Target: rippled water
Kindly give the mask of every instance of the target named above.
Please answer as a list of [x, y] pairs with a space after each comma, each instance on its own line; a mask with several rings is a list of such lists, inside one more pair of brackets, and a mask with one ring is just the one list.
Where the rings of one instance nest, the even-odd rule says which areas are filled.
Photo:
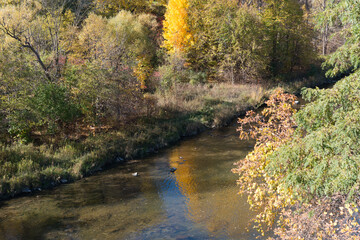
[[[135, 160], [123, 165], [71, 184], [61, 186], [54, 190], [44, 191], [37, 195], [15, 199], [0, 203], [0, 239], [137, 239], [255, 239], [256, 232], [247, 232], [246, 228], [254, 214], [246, 203], [246, 196], [237, 196], [236, 175], [230, 172], [234, 162], [244, 157], [252, 148], [253, 142], [239, 140], [235, 125], [224, 129], [209, 131], [195, 138], [185, 140], [176, 146], [162, 151], [152, 157], [139, 161]], [[170, 168], [177, 168], [174, 174], [170, 172]], [[139, 177], [131, 176], [138, 171]]]

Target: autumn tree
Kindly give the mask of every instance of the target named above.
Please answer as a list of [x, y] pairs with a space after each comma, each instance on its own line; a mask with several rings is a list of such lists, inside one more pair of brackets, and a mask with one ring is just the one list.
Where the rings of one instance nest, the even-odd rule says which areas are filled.
[[279, 174], [275, 175], [267, 171], [269, 163], [269, 157], [282, 145], [289, 141], [294, 131], [295, 122], [293, 116], [296, 111], [292, 106], [296, 98], [294, 95], [286, 94], [281, 90], [277, 90], [266, 103], [267, 107], [258, 114], [253, 111], [249, 111], [244, 119], [239, 119], [240, 126], [238, 129], [241, 139], [256, 139], [256, 144], [253, 151], [247, 155], [244, 159], [236, 163], [237, 167], [233, 169], [233, 172], [239, 174], [238, 184], [240, 188], [240, 194], [248, 194], [248, 202], [252, 209], [259, 212], [255, 220], [257, 224], [256, 226], [263, 234], [266, 229], [274, 224], [279, 210], [291, 203], [294, 203], [293, 192], [291, 188], [282, 186], [281, 182], [286, 176]]
[[239, 119], [241, 138], [249, 136], [257, 141], [253, 152], [237, 163], [237, 167], [233, 171], [239, 174], [239, 180], [240, 192], [248, 194], [248, 201], [251, 206], [259, 211], [256, 221], [262, 231], [275, 226], [275, 239], [357, 239], [359, 226], [357, 215], [359, 211], [360, 201], [358, 190], [360, 185], [359, 157], [360, 151], [357, 145], [360, 135], [357, 124], [359, 120], [359, 72], [357, 71], [339, 82], [332, 89], [303, 89], [302, 95], [309, 103], [296, 113], [291, 107], [295, 99], [284, 94], [277, 94], [271, 97], [267, 108], [259, 114], [248, 112], [246, 119]]
[[279, 174], [285, 177], [282, 181], [282, 186], [294, 189], [297, 194], [293, 194], [300, 203], [295, 206], [296, 211], [292, 211], [290, 207], [284, 211], [284, 217], [287, 227], [278, 230], [279, 233], [288, 238], [296, 236], [305, 238], [315, 236], [322, 239], [354, 239], [358, 238], [359, 223], [356, 216], [359, 209], [359, 156], [360, 152], [357, 143], [360, 136], [357, 124], [359, 120], [358, 113], [360, 108], [359, 101], [359, 71], [337, 83], [332, 89], [303, 89], [303, 95], [310, 103], [295, 115], [297, 130], [288, 142], [279, 148], [269, 159], [269, 172], [275, 175]]
[[103, 17], [92, 13], [85, 21], [82, 29], [79, 35], [79, 47], [77, 55], [81, 56], [85, 61], [85, 66], [81, 69], [75, 66], [75, 70], [79, 75], [83, 70], [87, 77], [82, 78], [79, 91], [80, 98], [85, 100], [84, 105], [89, 106], [85, 109], [92, 109], [89, 113], [92, 119], [105, 119], [115, 122], [132, 114], [136, 115], [139, 109], [141, 109], [142, 97], [141, 88], [145, 88], [147, 79], [151, 76], [155, 63], [156, 46], [157, 46], [155, 37], [157, 25], [154, 16], [146, 14], [135, 15], [127, 11], [120, 11], [116, 16], [109, 19]]
[[206, 72], [209, 78], [231, 82], [248, 81], [255, 81], [273, 76], [277, 78], [294, 72], [305, 71], [315, 59], [315, 52], [312, 44], [313, 32], [305, 13], [298, 2], [294, 0], [274, 1], [239, 1], [231, 0], [221, 1], [213, 0], [209, 1], [201, 0], [193, 0], [188, 3], [189, 13], [187, 17], [193, 44], [183, 47], [185, 54], [183, 54], [188, 67], [197, 72]]
[[188, 0], [170, 0], [167, 6], [167, 10], [165, 14], [164, 29], [164, 41], [163, 45], [169, 52], [184, 51], [184, 49], [192, 45], [193, 41], [193, 37], [188, 24], [188, 10], [189, 4]]
[[13, 42], [9, 44], [15, 44], [27, 49], [32, 53], [42, 69], [47, 79], [51, 81], [52, 77], [49, 71], [49, 67], [45, 64], [43, 59], [39, 50], [47, 47], [45, 43], [49, 43], [50, 39], [48, 34], [41, 28], [40, 22], [46, 19], [37, 16], [37, 12], [41, 7], [38, 3], [37, 8], [31, 8], [30, 3], [24, 2], [19, 5], [8, 5], [0, 9], [0, 29], [5, 36], [7, 37], [6, 42]]
[[70, 19], [65, 7], [67, 1], [44, 1], [18, 1], [10, 3], [4, 3], [0, 8], [0, 34], [4, 41], [0, 44], [2, 49], [1, 56], [3, 63], [2, 67], [7, 68], [7, 74], [2, 76], [0, 80], [4, 89], [6, 115], [6, 123], [8, 126], [8, 130], [13, 136], [24, 137], [28, 138], [29, 134], [35, 129], [47, 131], [51, 128], [58, 130], [64, 126], [65, 122], [73, 121], [79, 114], [73, 114], [71, 119], [58, 114], [62, 112], [65, 114], [69, 113], [78, 107], [71, 107], [63, 109], [59, 112], [55, 111], [46, 111], [47, 106], [39, 104], [42, 102], [35, 100], [41, 98], [45, 102], [52, 103], [55, 107], [57, 103], [67, 103], [72, 105], [72, 99], [68, 89], [61, 86], [60, 79], [63, 72], [65, 62], [64, 57], [66, 50], [63, 44], [66, 31]]

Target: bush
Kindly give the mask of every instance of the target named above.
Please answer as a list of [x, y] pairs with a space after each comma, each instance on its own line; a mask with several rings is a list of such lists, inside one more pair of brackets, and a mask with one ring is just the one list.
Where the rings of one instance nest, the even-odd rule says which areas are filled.
[[[242, 192], [249, 193], [249, 204], [259, 210], [258, 219], [259, 225], [266, 223], [271, 227], [278, 218], [276, 233], [283, 239], [310, 239], [314, 238], [329, 239], [351, 239], [358, 234], [359, 223], [354, 212], [359, 212], [360, 200], [360, 148], [358, 143], [360, 138], [359, 124], [360, 120], [360, 72], [356, 72], [338, 83], [331, 89], [322, 90], [318, 89], [303, 89], [303, 96], [307, 101], [312, 101], [292, 117], [283, 113], [276, 119], [263, 118], [250, 114], [251, 119], [257, 121], [259, 125], [251, 125], [255, 129], [253, 136], [258, 140], [254, 151], [238, 164], [238, 168], [233, 170], [240, 175], [239, 183]], [[281, 104], [277, 108], [264, 110], [265, 113], [279, 113], [280, 108], [286, 104]], [[277, 126], [276, 132], [267, 126], [272, 123]], [[247, 130], [243, 125], [240, 129], [243, 134], [247, 135]], [[318, 217], [312, 219], [313, 214]]]
[[80, 111], [77, 104], [72, 101], [70, 93], [68, 89], [62, 86], [52, 83], [47, 84], [43, 84], [39, 86], [33, 97], [31, 97], [29, 102], [32, 110], [38, 119], [38, 122], [43, 123], [48, 126], [49, 129], [55, 129], [61, 126], [61, 124], [73, 122], [74, 120], [80, 116]]
[[23, 142], [26, 143], [31, 141], [31, 135], [33, 128], [33, 127], [36, 123], [36, 118], [32, 112], [26, 109], [21, 109], [23, 110], [19, 110], [15, 111], [7, 116], [7, 118], [9, 126], [8, 131], [11, 136], [17, 139], [19, 139]]
[[24, 99], [22, 104], [21, 109], [17, 109], [10, 113], [7, 118], [9, 126], [8, 132], [14, 137], [24, 142], [30, 142], [32, 133], [37, 130], [41, 130], [45, 127], [48, 133], [54, 134], [61, 130], [65, 125], [73, 122], [82, 115], [77, 104], [74, 103], [68, 89], [59, 85], [52, 83], [48, 83], [39, 85], [33, 96], [28, 97]]

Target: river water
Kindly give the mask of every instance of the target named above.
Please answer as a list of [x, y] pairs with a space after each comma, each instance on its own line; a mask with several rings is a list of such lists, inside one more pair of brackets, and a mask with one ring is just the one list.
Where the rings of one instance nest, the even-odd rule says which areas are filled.
[[[257, 235], [256, 230], [246, 231], [251, 219], [255, 214], [250, 211], [245, 196], [238, 196], [236, 182], [237, 176], [231, 172], [233, 163], [245, 157], [248, 152], [252, 150], [254, 142], [239, 140], [236, 130], [236, 123], [231, 126], [216, 130], [207, 131], [196, 137], [184, 140], [177, 145], [161, 151], [155, 155], [142, 160], [135, 160], [74, 183], [61, 186], [53, 190], [44, 191], [35, 195], [14, 199], [0, 203], [0, 239], [103, 239], [223, 239], [254, 239]], [[171, 168], [178, 168], [174, 173], [169, 172]], [[136, 171], [139, 176], [132, 176]]]

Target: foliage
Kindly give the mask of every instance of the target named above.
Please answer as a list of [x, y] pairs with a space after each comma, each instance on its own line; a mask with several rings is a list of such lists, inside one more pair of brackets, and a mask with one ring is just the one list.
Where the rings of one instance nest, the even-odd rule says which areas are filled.
[[[147, 14], [134, 15], [126, 11], [121, 11], [114, 17], [107, 19], [85, 11], [76, 4], [69, 9], [66, 0], [54, 2], [40, 1], [21, 1], [17, 3], [6, 3], [0, 7], [0, 27], [1, 51], [0, 58], [1, 106], [4, 113], [1, 120], [1, 132], [9, 131], [14, 137], [29, 141], [35, 133], [42, 141], [46, 141], [46, 133], [66, 134], [73, 131], [72, 127], [77, 123], [84, 125], [100, 124], [106, 122], [111, 124], [142, 113], [143, 96], [140, 88], [146, 88], [147, 80], [152, 77], [153, 70], [157, 64], [156, 55], [158, 26], [154, 16]], [[84, 11], [84, 21], [78, 12]]]
[[96, 12], [102, 15], [107, 17], [111, 17], [115, 15], [122, 10], [129, 11], [135, 13], [150, 13], [154, 14], [158, 16], [164, 16], [164, 5], [166, 4], [166, 0], [135, 0], [137, 1], [131, 0], [94, 0], [94, 4], [96, 9]]
[[208, 75], [204, 72], [199, 71], [197, 72], [186, 67], [185, 59], [182, 55], [178, 54], [172, 54], [167, 57], [166, 63], [159, 68], [159, 72], [161, 76], [161, 83], [162, 87], [169, 89], [178, 83], [185, 83], [196, 84], [205, 83]]
[[297, 68], [306, 68], [314, 58], [314, 49], [311, 42], [313, 38], [311, 27], [305, 17], [305, 13], [300, 7], [299, 3], [294, 0], [266, 0], [264, 10], [262, 13], [262, 18], [266, 27], [267, 37], [267, 48], [270, 50], [269, 55], [270, 60], [269, 69], [273, 77], [281, 74], [293, 72]]
[[197, 71], [207, 69], [211, 78], [236, 82], [242, 81], [253, 82], [263, 78], [273, 77], [278, 78], [289, 73], [303, 71], [309, 68], [310, 64], [314, 62], [316, 56], [312, 42], [314, 37], [312, 27], [307, 19], [306, 12], [302, 10], [300, 5], [296, 0], [273, 1], [265, 1], [261, 4], [253, 2], [239, 4], [239, 1], [229, 0], [224, 1], [214, 0], [209, 1], [199, 0], [189, 1], [189, 9], [188, 20], [191, 34], [194, 43], [186, 48], [186, 61], [189, 67]]
[[64, 127], [61, 125], [68, 123], [72, 123], [80, 116], [80, 112], [77, 106], [71, 98], [69, 91], [66, 87], [55, 85], [57, 84], [46, 84], [38, 86], [35, 92], [34, 96], [29, 99], [29, 106], [31, 110], [37, 117], [37, 122], [42, 123], [48, 125], [51, 129], [53, 124], [58, 125], [57, 127]]
[[[357, 140], [360, 136], [357, 128], [358, 114], [360, 107], [358, 99], [359, 89], [358, 72], [354, 75], [343, 80], [333, 88], [328, 90], [313, 90], [307, 89], [303, 91], [304, 97], [308, 100], [315, 100], [309, 104], [296, 115], [296, 120], [298, 125], [298, 129], [291, 142], [281, 147], [273, 157], [278, 159], [271, 167], [272, 171], [276, 172], [282, 169], [280, 174], [288, 175], [287, 181], [283, 182], [289, 187], [291, 186], [304, 196], [330, 196], [340, 192], [350, 196], [356, 192], [357, 185], [358, 167], [358, 155]], [[290, 159], [291, 164], [284, 162]]]
[[359, 238], [358, 233], [359, 223], [357, 218], [358, 212], [359, 200], [350, 204], [342, 194], [336, 194], [330, 197], [316, 198], [309, 203], [299, 203], [294, 205], [293, 207], [296, 211], [291, 210], [290, 208], [284, 209], [283, 208], [282, 215], [284, 225], [275, 229], [275, 233], [278, 238], [285, 239], [342, 239], [340, 240], [354, 239], [354, 240]]
[[[201, 15], [201, 23], [192, 25], [194, 34], [195, 44], [188, 49], [188, 60], [193, 68], [208, 68], [217, 78], [224, 79], [229, 79], [231, 83], [239, 82], [239, 80], [248, 81], [254, 79], [263, 75], [266, 64], [266, 52], [262, 45], [264, 30], [258, 12], [255, 8], [249, 7], [245, 5], [239, 7], [235, 1], [219, 1], [215, 0], [203, 5], [203, 9], [194, 13]], [[198, 15], [192, 16], [192, 22], [196, 22]], [[191, 9], [196, 9], [194, 5]], [[203, 63], [205, 66], [200, 67]]]
[[[359, 73], [357, 72], [336, 84], [332, 89], [325, 90], [313, 89], [304, 89], [303, 94], [304, 98], [311, 102], [294, 115], [296, 122], [291, 116], [290, 104], [281, 104], [276, 108], [271, 108], [262, 112], [266, 114], [270, 112], [281, 118], [264, 117], [250, 112], [247, 118], [239, 122], [243, 125], [239, 128], [242, 137], [248, 136], [246, 125], [250, 123], [256, 125], [250, 125], [251, 136], [257, 139], [256, 149], [243, 160], [237, 163], [238, 167], [233, 170], [239, 174], [240, 192], [249, 194], [249, 204], [260, 211], [257, 219], [258, 223], [265, 223], [271, 226], [278, 217], [276, 233], [284, 239], [305, 238], [347, 239], [356, 236], [358, 225], [353, 213], [358, 211], [359, 167], [359, 155], [358, 140], [360, 136], [358, 131], [359, 115]], [[314, 213], [317, 218], [311, 218]], [[296, 127], [296, 132], [292, 127]]]
[[189, 27], [188, 22], [188, 10], [189, 4], [188, 0], [169, 0], [166, 13], [165, 12], [164, 31], [163, 35], [164, 37], [164, 41], [163, 45], [168, 51], [172, 53], [177, 52], [183, 52], [185, 48], [190, 47], [193, 43], [192, 34]]
[[7, 116], [9, 127], [8, 132], [16, 138], [26, 141], [30, 141], [32, 131], [45, 127], [48, 133], [54, 134], [59, 132], [59, 130], [63, 130], [66, 125], [74, 122], [81, 115], [77, 105], [74, 104], [68, 91], [69, 90], [65, 88], [51, 83], [38, 86], [38, 89], [35, 91], [34, 96], [23, 99], [22, 105], [18, 105], [19, 108], [15, 111]]
[[[312, 200], [295, 217], [299, 218], [311, 211], [318, 211], [324, 223], [316, 230], [311, 227], [312, 221], [305, 225], [309, 231], [304, 234], [320, 234], [325, 238], [334, 238], [333, 234], [340, 239], [350, 239], [357, 235], [358, 224], [353, 213], [358, 211], [359, 167], [359, 150], [357, 142], [360, 136], [358, 131], [359, 113], [359, 73], [357, 72], [335, 85], [331, 90], [304, 90], [304, 96], [313, 102], [309, 104], [301, 111], [296, 116], [299, 128], [291, 143], [283, 146], [272, 156], [278, 160], [271, 165], [271, 170], [287, 177], [282, 184], [293, 187], [304, 200]], [[293, 225], [295, 220], [290, 218]], [[282, 167], [281, 172], [278, 167]]]
[[79, 36], [79, 43], [80, 47], [79, 52], [81, 56], [94, 64], [96, 63], [104, 68], [111, 69], [113, 74], [122, 74], [127, 72], [131, 75], [133, 70], [142, 88], [146, 88], [146, 82], [152, 74], [155, 64], [156, 47], [157, 45], [155, 36], [157, 24], [153, 16], [144, 14], [136, 16], [127, 11], [121, 11], [114, 17], [108, 20], [100, 16], [92, 14], [85, 20], [84, 26]]
[[251, 138], [256, 139], [256, 144], [253, 152], [247, 155], [246, 158], [236, 163], [237, 167], [232, 170], [239, 175], [238, 185], [240, 186], [240, 193], [244, 193], [248, 194], [248, 201], [252, 209], [257, 210], [261, 210], [257, 217], [256, 221], [258, 224], [257, 226], [262, 232], [264, 228], [263, 224], [271, 227], [277, 216], [277, 211], [286, 206], [294, 201], [292, 189], [282, 184], [284, 176], [280, 174], [273, 174], [267, 170], [270, 164], [269, 157], [283, 144], [290, 140], [294, 129], [295, 122], [292, 117], [295, 112], [292, 105], [296, 99], [293, 95], [283, 93], [281, 90], [277, 90], [266, 103], [268, 107], [261, 111], [261, 114], [257, 114], [253, 111], [249, 111], [244, 119], [239, 119], [240, 126], [238, 130], [240, 133], [240, 138]]
[[327, 76], [336, 76], [337, 74], [346, 72], [350, 70], [355, 70], [359, 68], [360, 64], [359, 57], [360, 57], [358, 48], [360, 32], [359, 25], [359, 2], [356, 0], [345, 0], [335, 1], [333, 0], [328, 3], [327, 9], [319, 14], [319, 21], [322, 25], [326, 24], [330, 26], [339, 25], [343, 26], [340, 31], [334, 33], [332, 37], [340, 36], [343, 40], [343, 45], [341, 46], [334, 52], [327, 57], [324, 67], [328, 69]]

